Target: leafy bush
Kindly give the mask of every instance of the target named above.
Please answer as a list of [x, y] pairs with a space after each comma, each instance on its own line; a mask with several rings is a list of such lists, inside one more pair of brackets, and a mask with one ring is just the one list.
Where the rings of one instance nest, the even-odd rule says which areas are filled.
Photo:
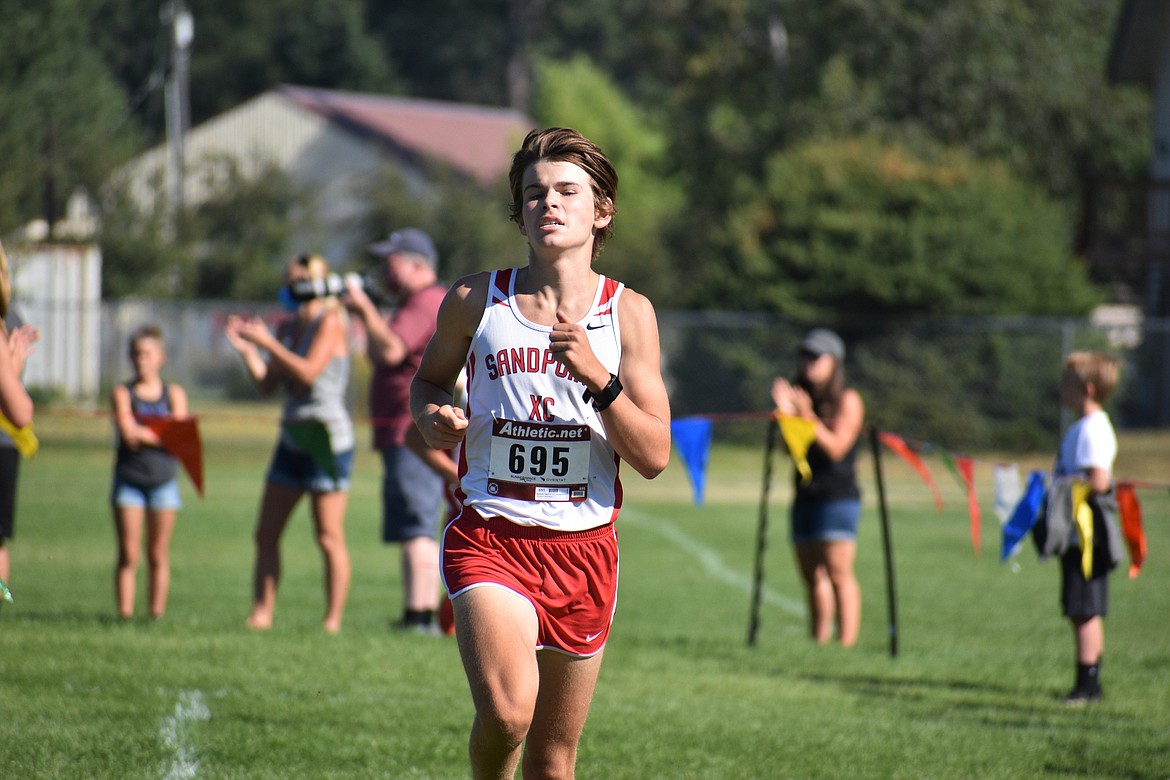
[[735, 197], [741, 205], [727, 226], [728, 263], [708, 263], [705, 272], [719, 301], [734, 301], [737, 308], [773, 311], [802, 319], [860, 320], [878, 315], [933, 314], [1084, 314], [1099, 299], [1082, 266], [1067, 248], [1069, 228], [1060, 212], [1040, 191], [1013, 178], [1003, 167], [979, 162], [958, 151], [942, 151], [932, 161], [916, 157], [903, 148], [866, 138], [810, 143], [774, 154], [766, 163], [763, 181], [744, 184]]

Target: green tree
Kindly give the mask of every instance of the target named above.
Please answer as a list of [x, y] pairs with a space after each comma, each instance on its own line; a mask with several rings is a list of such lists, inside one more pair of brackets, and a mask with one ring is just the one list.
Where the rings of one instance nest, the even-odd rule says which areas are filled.
[[[402, 81], [402, 89], [408, 94], [435, 99], [503, 106], [510, 105], [508, 67], [519, 45], [518, 30], [511, 25], [510, 7], [516, 0], [408, 0], [394, 3], [368, 2], [367, 17], [372, 34], [380, 40]], [[524, 5], [535, 7], [541, 5], [538, 0]]]
[[82, 0], [13, 0], [0, 5], [0, 131], [0, 231], [14, 228], [34, 217], [62, 218], [64, 201], [76, 187], [96, 192], [114, 165], [128, 153], [138, 138], [135, 126], [127, 120], [125, 95], [86, 38], [94, 17]]
[[1067, 248], [1068, 225], [1059, 209], [1038, 189], [1012, 178], [1002, 166], [981, 163], [958, 151], [943, 152], [934, 161], [918, 158], [903, 148], [863, 139], [807, 143], [769, 157], [763, 183], [738, 191], [732, 199], [738, 206], [726, 229], [728, 264], [708, 264], [705, 275], [716, 297], [724, 301], [738, 301], [742, 308], [767, 310], [803, 318], [868, 317], [885, 314], [1083, 314], [1096, 300], [1095, 293]]
[[394, 91], [399, 85], [385, 53], [364, 27], [364, 0], [217, 0], [205, 13], [195, 10], [196, 36], [191, 58], [191, 110], [195, 122], [213, 116], [281, 83], [378, 92]]
[[407, 226], [417, 226], [428, 232], [434, 240], [440, 257], [439, 276], [450, 282], [464, 275], [478, 271], [520, 264], [525, 259], [525, 244], [515, 225], [508, 220], [508, 198], [506, 182], [501, 181], [494, 187], [486, 189], [451, 170], [437, 167], [431, 169], [428, 183], [423, 186], [410, 183], [398, 168], [386, 165], [366, 183], [364, 190], [368, 211], [364, 231], [370, 242], [382, 239], [395, 229]]
[[121, 187], [106, 188], [102, 201], [103, 297], [115, 298], [134, 296], [168, 298], [269, 300], [278, 288], [298, 228], [310, 218], [303, 214], [306, 197], [277, 167], [265, 165], [254, 175], [245, 175], [235, 159], [210, 157], [188, 175], [201, 176], [210, 195], [196, 205], [189, 205], [173, 218], [169, 212], [161, 177], [151, 184], [158, 195], [145, 210]]
[[157, 196], [151, 200], [152, 206], [145, 209], [131, 196], [124, 182], [109, 183], [101, 190], [100, 207], [100, 226], [97, 242], [102, 247], [103, 261], [101, 280], [102, 298], [107, 300], [131, 297], [156, 298], [182, 297], [180, 293], [194, 263], [190, 247], [173, 241], [173, 228], [166, 208], [165, 185], [160, 174], [150, 185]]
[[[665, 239], [666, 232], [683, 207], [683, 194], [676, 177], [668, 173], [666, 166], [666, 135], [635, 105], [583, 55], [566, 62], [550, 60], [542, 61], [538, 67], [533, 113], [541, 126], [566, 126], [576, 128], [600, 146], [614, 163], [619, 175], [618, 204], [614, 237], [596, 262], [598, 270], [618, 278], [663, 305], [679, 298]], [[564, 84], [573, 84], [572, 90], [563, 89]]]
[[[195, 35], [188, 74], [192, 123], [199, 123], [281, 83], [382, 92], [402, 89], [385, 49], [366, 29], [365, 16], [368, 0], [186, 0], [194, 21]], [[167, 0], [159, 0], [145, 9], [141, 0], [96, 0], [90, 3], [94, 22], [88, 34], [91, 43], [134, 98], [133, 107], [155, 141], [164, 135], [163, 79], [170, 69], [170, 30], [161, 22], [160, 11]]]
[[298, 223], [309, 217], [302, 216], [306, 197], [275, 165], [269, 165], [254, 174], [245, 175], [236, 159], [223, 158], [204, 161], [201, 172], [212, 188], [211, 197], [187, 209], [180, 224], [180, 237], [193, 248], [194, 262], [192, 278], [184, 285], [182, 297], [262, 300], [271, 298], [279, 287]]
[[1035, 0], [1026, 4], [1004, 0], [935, 0], [930, 2], [826, 0], [816, 3], [787, 2], [785, 14], [793, 41], [791, 65], [784, 76], [791, 106], [789, 133], [801, 138], [828, 124], [841, 105], [824, 91], [824, 75], [831, 69], [847, 71], [861, 100], [851, 110], [865, 109], [868, 127], [851, 129], [893, 133], [908, 143], [923, 135], [943, 144], [963, 147], [981, 157], [1003, 161], [1026, 180], [1034, 181], [1068, 207], [1076, 201], [1084, 174], [1102, 171], [1138, 171], [1148, 156], [1148, 101], [1137, 92], [1107, 84], [1105, 66], [1121, 3], [1116, 0]]

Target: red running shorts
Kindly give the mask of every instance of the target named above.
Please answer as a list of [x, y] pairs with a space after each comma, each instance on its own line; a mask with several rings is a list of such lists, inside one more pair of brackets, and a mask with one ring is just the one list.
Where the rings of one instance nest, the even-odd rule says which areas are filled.
[[468, 505], [445, 529], [442, 540], [441, 567], [444, 583], [453, 600], [471, 588], [493, 585], [513, 591], [531, 602], [538, 619], [537, 649], [554, 649], [580, 658], [595, 655], [605, 646], [616, 607], [618, 576], [618, 550], [616, 530], [612, 523], [582, 532], [559, 532], [541, 527], [521, 526], [499, 517], [484, 518]]

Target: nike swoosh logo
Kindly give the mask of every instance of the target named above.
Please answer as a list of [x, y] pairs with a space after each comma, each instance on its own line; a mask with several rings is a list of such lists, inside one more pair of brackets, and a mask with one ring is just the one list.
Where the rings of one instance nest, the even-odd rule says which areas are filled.
[[606, 323], [590, 323], [586, 325], [586, 330], [593, 330], [602, 328], [606, 327]]
[[598, 632], [591, 635], [587, 635], [585, 639], [585, 643], [590, 643], [600, 636], [602, 632]]

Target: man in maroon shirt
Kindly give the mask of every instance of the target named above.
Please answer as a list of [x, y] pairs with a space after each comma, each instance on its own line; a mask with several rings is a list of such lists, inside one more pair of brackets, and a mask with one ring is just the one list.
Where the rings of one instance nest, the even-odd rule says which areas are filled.
[[381, 452], [384, 466], [382, 491], [383, 507], [383, 541], [402, 544], [404, 611], [397, 628], [438, 634], [434, 619], [439, 593], [437, 526], [444, 501], [444, 480], [406, 444], [414, 425], [409, 410], [409, 389], [425, 349], [435, 331], [437, 314], [447, 288], [437, 282], [438, 255], [432, 239], [419, 228], [403, 228], [392, 233], [387, 240], [369, 245], [368, 253], [385, 262], [385, 279], [388, 289], [399, 298], [398, 308], [388, 317], [381, 313], [358, 283], [347, 282], [346, 306], [362, 320], [367, 332], [367, 351], [374, 367], [369, 398], [374, 448]]

